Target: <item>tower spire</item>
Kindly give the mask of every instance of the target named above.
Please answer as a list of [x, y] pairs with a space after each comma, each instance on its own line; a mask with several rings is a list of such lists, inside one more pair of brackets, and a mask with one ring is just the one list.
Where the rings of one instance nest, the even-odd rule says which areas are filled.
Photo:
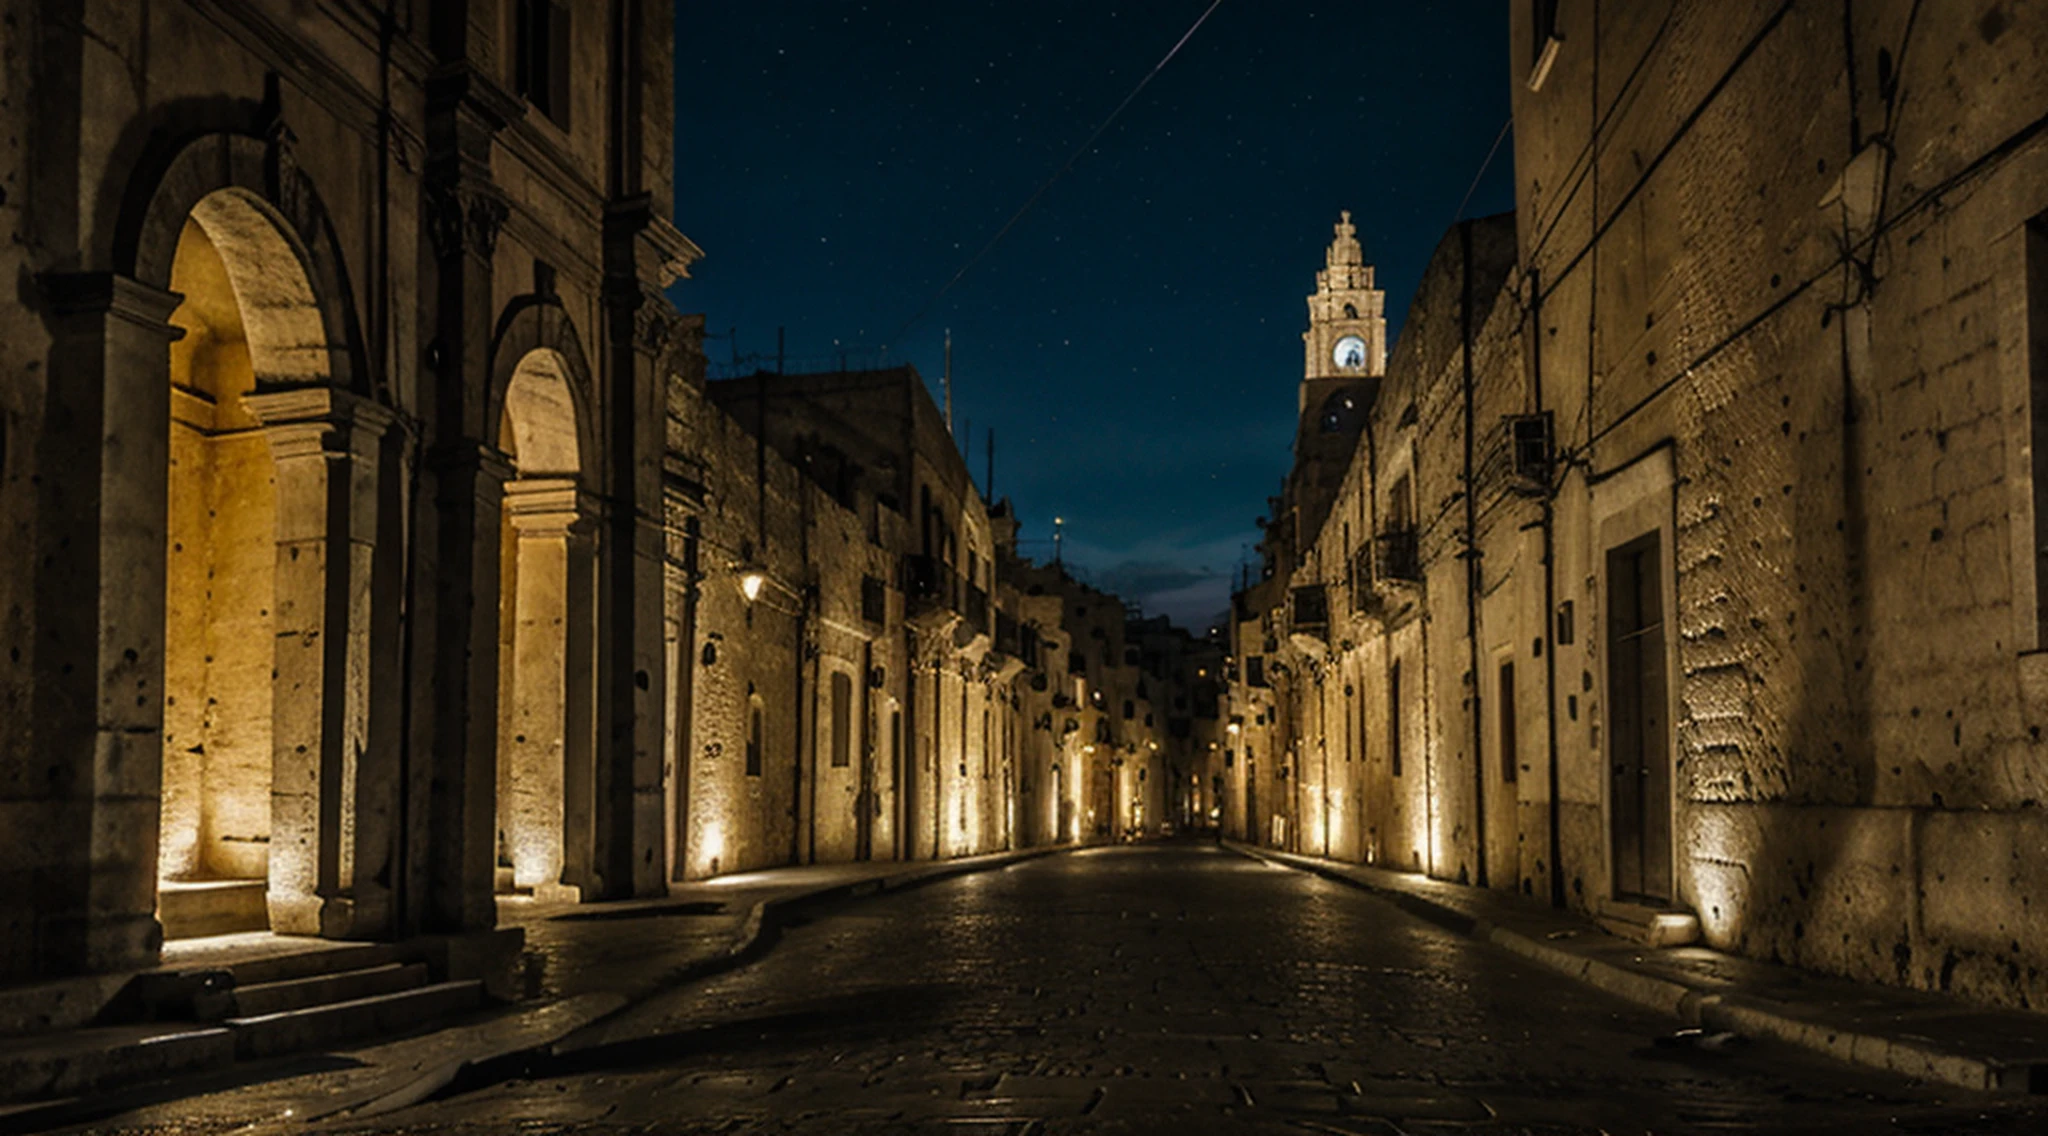
[[1374, 267], [1366, 262], [1351, 211], [1343, 210], [1332, 230], [1333, 236], [1326, 250], [1325, 266], [1317, 272], [1315, 294], [1308, 297], [1309, 327], [1304, 334], [1305, 360], [1300, 411], [1307, 415], [1311, 402], [1309, 386], [1334, 380], [1349, 384], [1383, 376], [1386, 356], [1384, 294], [1376, 288]]

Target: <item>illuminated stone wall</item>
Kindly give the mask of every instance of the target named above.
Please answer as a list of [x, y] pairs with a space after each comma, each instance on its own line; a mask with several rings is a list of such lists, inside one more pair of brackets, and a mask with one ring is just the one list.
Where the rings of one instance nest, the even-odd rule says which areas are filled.
[[[163, 936], [158, 899], [187, 880], [252, 880], [259, 926], [296, 933], [367, 939], [490, 928], [501, 827], [543, 830], [560, 851], [528, 884], [568, 881], [589, 898], [654, 892], [661, 817], [662, 563], [640, 520], [662, 508], [661, 378], [697, 349], [661, 294], [698, 252], [667, 220], [673, 156], [669, 17], [649, 7], [625, 37], [593, 18], [566, 29], [568, 105], [543, 109], [514, 83], [510, 3], [480, 0], [429, 29], [422, 5], [398, 5], [389, 43], [357, 12], [262, 0], [42, 5], [4, 2], [10, 41], [37, 45], [0, 63], [0, 258], [25, 290], [0, 316], [1, 622], [15, 651], [0, 660], [0, 699], [16, 726], [0, 742], [0, 981], [153, 964]], [[563, 696], [536, 697], [498, 666], [509, 645], [503, 562], [506, 479], [522, 475], [498, 430], [518, 360], [541, 348], [560, 357], [576, 462], [543, 471], [559, 480], [567, 557], [557, 614], [529, 587], [529, 623], [566, 629]], [[559, 820], [527, 807], [504, 827], [500, 798], [539, 801], [552, 787], [519, 776], [504, 785], [500, 723], [537, 722], [564, 766]], [[430, 93], [428, 75], [474, 75]]]
[[[1851, 16], [1760, 4], [1675, 6], [1668, 29], [1638, 18], [1571, 30], [1543, 91], [1517, 93], [1517, 163], [1526, 259], [1543, 276], [1543, 371], [1565, 444], [1585, 460], [1561, 494], [1560, 540], [1573, 556], [1560, 596], [1595, 614], [1607, 582], [1599, 559], [1636, 500], [1656, 498], [1672, 570], [1676, 783], [1674, 888], [1714, 944], [1858, 977], [2037, 1005], [2048, 995], [2041, 771], [2036, 476], [2026, 461], [2042, 368], [2038, 227], [2048, 211], [2048, 151], [2025, 133], [2039, 117], [2048, 29], [2007, 5], [1917, 6], [1904, 2], [1857, 5]], [[1589, 134], [1583, 117], [1593, 69], [1667, 58], [1678, 41], [1696, 85], [1653, 90], [1607, 126], [1588, 179], [1564, 176]], [[1565, 766], [1597, 802], [1602, 706], [1588, 703], [1585, 723], [1563, 732]], [[1559, 660], [1564, 673], [1604, 675], [1598, 619]], [[1599, 896], [1605, 872], [1592, 839], [1569, 867], [1575, 887]], [[1668, 438], [1668, 475], [1638, 474]]]
[[[1514, 8], [1517, 275], [1478, 289], [1468, 327], [1451, 246], [1468, 235], [1489, 272], [1507, 232], [1498, 218], [1452, 230], [1420, 287], [1347, 480], [1323, 526], [1298, 532], [1291, 487], [1276, 499], [1263, 547], [1275, 577], [1240, 595], [1232, 708], [1245, 743], [1287, 753], [1301, 774], [1277, 802], [1240, 775], [1231, 790], [1293, 829], [1281, 842], [1319, 852], [1327, 801], [1356, 793], [1364, 847], [1333, 831], [1330, 852], [1491, 884], [1603, 913], [1637, 902], [1695, 913], [1708, 944], [1848, 976], [2021, 1005], [2048, 998], [2040, 734], [2048, 709], [2043, 676], [2037, 412], [2048, 304], [2048, 152], [2036, 133], [2048, 30], [2006, 5], [1867, 4], [1842, 12], [1760, 2], [1603, 8], [1566, 7], [1539, 86], [1529, 6]], [[1352, 612], [1364, 534], [1388, 533], [1405, 482], [1417, 547], [1412, 581], [1378, 583]], [[1632, 761], [1632, 736], [1668, 754], [1669, 792], [1650, 787], [1637, 823], [1611, 770]], [[1518, 467], [1503, 416], [1549, 413], [1556, 441], [1549, 469]], [[1293, 589], [1328, 590], [1328, 629], [1295, 625]], [[1390, 688], [1399, 664], [1402, 774], [1390, 770]], [[1330, 762], [1351, 714], [1361, 764]], [[1643, 630], [1616, 621], [1622, 596], [1655, 614]], [[1243, 666], [1261, 654], [1270, 688], [1247, 686]], [[1654, 565], [1639, 594], [1628, 587], [1629, 563]], [[1654, 854], [1668, 825], [1668, 867]]]

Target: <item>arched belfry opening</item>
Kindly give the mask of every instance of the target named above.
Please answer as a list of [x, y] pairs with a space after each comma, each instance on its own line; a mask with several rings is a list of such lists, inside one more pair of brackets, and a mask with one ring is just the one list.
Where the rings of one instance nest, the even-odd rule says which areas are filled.
[[554, 348], [538, 347], [520, 357], [506, 390], [499, 426], [499, 448], [510, 458], [514, 476], [505, 485], [501, 535], [498, 770], [497, 775], [497, 874], [499, 891], [573, 900], [590, 881], [595, 754], [594, 541], [580, 478], [583, 454], [569, 359]]

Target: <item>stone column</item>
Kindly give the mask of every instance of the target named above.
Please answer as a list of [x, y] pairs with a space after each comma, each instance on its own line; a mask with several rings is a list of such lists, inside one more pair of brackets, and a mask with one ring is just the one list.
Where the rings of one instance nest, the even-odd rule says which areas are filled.
[[601, 559], [601, 506], [594, 494], [579, 494], [573, 499], [574, 513], [565, 534], [565, 582], [563, 747], [565, 882], [588, 894], [597, 895], [605, 886], [602, 863], [598, 860], [600, 811], [597, 650], [598, 646], [598, 565]]
[[33, 910], [31, 972], [46, 975], [152, 965], [163, 937], [154, 913], [160, 821], [169, 429], [168, 344], [180, 334], [167, 322], [181, 297], [112, 273], [66, 273], [39, 277], [52, 336], [37, 464], [46, 475], [26, 492], [36, 493], [34, 638], [16, 647], [32, 655], [33, 699], [13, 725], [38, 772], [8, 790], [1, 815], [9, 877], [18, 872], [30, 891], [16, 900]]
[[666, 829], [662, 772], [667, 719], [664, 637], [665, 527], [662, 470], [666, 415], [664, 358], [673, 344], [679, 321], [659, 292], [647, 289], [637, 270], [653, 221], [644, 200], [608, 205], [606, 221], [607, 280], [604, 291], [607, 337], [602, 397], [609, 450], [602, 455], [604, 507], [598, 565], [597, 708], [592, 883], [606, 897], [663, 894], [667, 885], [660, 852]]
[[493, 276], [497, 239], [510, 210], [491, 176], [490, 158], [498, 131], [525, 112], [521, 102], [463, 55], [468, 23], [436, 24], [445, 62], [427, 80], [423, 220], [433, 256], [432, 318], [421, 325], [430, 340], [422, 406], [426, 437], [418, 546], [410, 553], [420, 567], [409, 603], [415, 646], [414, 713], [424, 720], [408, 737], [407, 873], [410, 889], [405, 923], [409, 930], [464, 931], [494, 926], [495, 770], [498, 737], [500, 504], [509, 467], [494, 445], [498, 427], [490, 394], [490, 345], [499, 305]]
[[371, 745], [371, 715], [394, 676], [374, 673], [372, 637], [382, 446], [394, 416], [384, 407], [348, 392], [321, 387], [253, 394], [243, 401], [263, 425], [276, 469], [277, 552], [273, 610], [276, 631], [272, 730], [273, 750], [268, 904], [273, 931], [339, 937], [378, 933], [389, 928], [391, 859], [397, 771], [395, 752]]
[[568, 767], [569, 657], [574, 653], [570, 611], [577, 606], [571, 584], [571, 531], [577, 517], [575, 483], [556, 479], [520, 479], [505, 485], [505, 519], [514, 532], [516, 569], [506, 601], [512, 604], [511, 656], [503, 670], [506, 682], [499, 695], [505, 704], [498, 768], [498, 822], [511, 856], [514, 885], [543, 898], [575, 898], [560, 895], [566, 861], [566, 817], [576, 810]]

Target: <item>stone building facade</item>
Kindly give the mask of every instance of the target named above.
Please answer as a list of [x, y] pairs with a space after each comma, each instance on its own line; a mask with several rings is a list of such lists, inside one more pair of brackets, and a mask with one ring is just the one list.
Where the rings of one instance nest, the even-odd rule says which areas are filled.
[[661, 296], [698, 252], [667, 219], [673, 171], [669, 11], [654, 3], [530, 6], [502, 0], [304, 5], [248, 0], [153, 4], [6, 2], [0, 187], [6, 273], [20, 285], [0, 315], [0, 395], [5, 411], [0, 690], [0, 861], [9, 900], [0, 913], [0, 980], [148, 964], [190, 907], [195, 918], [354, 939], [492, 927], [495, 865], [602, 896], [646, 890], [661, 771], [661, 390], [696, 332]]
[[[1096, 700], [1063, 670], [1076, 634], [1054, 593], [1016, 587], [1015, 518], [983, 502], [915, 372], [706, 383], [699, 318], [679, 316], [664, 295], [700, 253], [673, 223], [673, 9], [647, 0], [341, 0], [312, 4], [267, 0], [0, 0], [0, 266], [17, 285], [0, 329], [0, 985], [152, 966], [165, 939], [249, 930], [331, 938], [491, 944], [503, 896], [575, 902], [660, 894], [676, 881], [779, 864], [956, 855], [1116, 831], [1112, 816], [1166, 813], [1103, 796], [1099, 827], [1076, 821], [1089, 777], [1071, 767], [1056, 699]], [[1112, 735], [1136, 754], [1159, 740], [1134, 726]]]
[[[1422, 283], [1336, 505], [1316, 532], [1268, 531], [1267, 577], [1237, 597], [1231, 723], [1242, 740], [1228, 807], [1236, 832], [1545, 897], [1653, 942], [1684, 938], [1845, 976], [2030, 1007], [2048, 1000], [2041, 654], [2037, 401], [2048, 366], [2048, 143], [2042, 136], [2048, 20], [2011, 3], [1514, 5], [1517, 212], [1454, 228]], [[1350, 744], [1360, 763], [1324, 777], [1321, 753]]]

